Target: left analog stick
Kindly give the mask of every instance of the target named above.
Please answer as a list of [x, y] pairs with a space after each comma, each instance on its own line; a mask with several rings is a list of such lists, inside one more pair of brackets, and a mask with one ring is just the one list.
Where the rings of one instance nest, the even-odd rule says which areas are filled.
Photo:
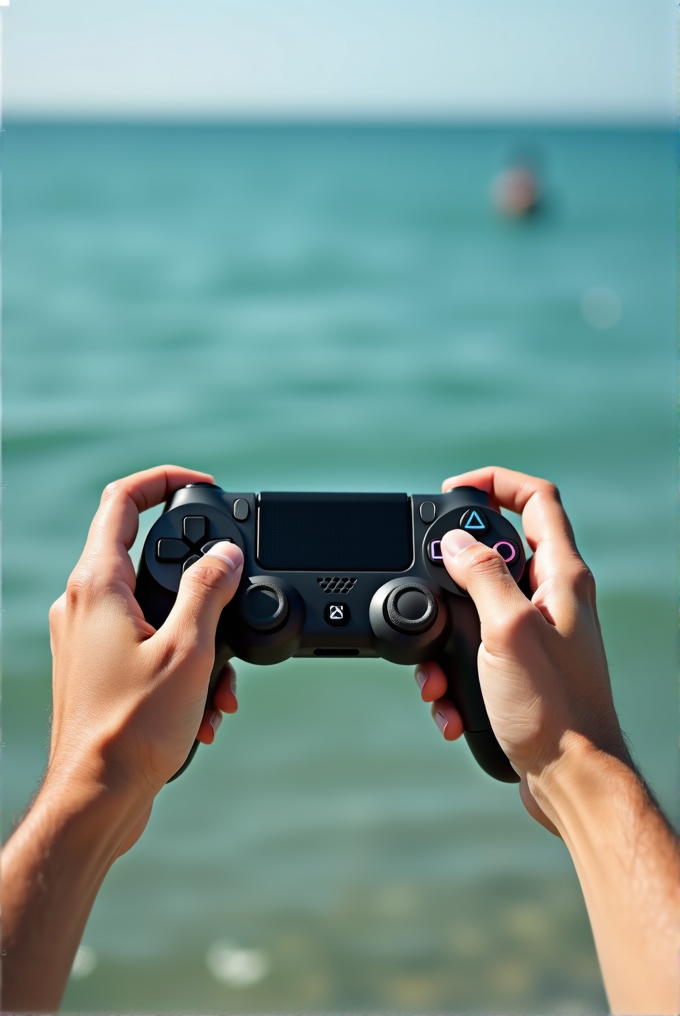
[[284, 592], [276, 584], [269, 582], [259, 582], [251, 585], [244, 593], [241, 602], [241, 612], [248, 625], [256, 631], [265, 632], [272, 631], [282, 626], [288, 617], [289, 607], [288, 600]]

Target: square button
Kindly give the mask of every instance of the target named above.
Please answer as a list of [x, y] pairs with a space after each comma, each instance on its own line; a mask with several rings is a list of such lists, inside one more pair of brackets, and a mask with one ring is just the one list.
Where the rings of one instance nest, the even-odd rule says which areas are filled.
[[443, 556], [441, 548], [441, 540], [431, 540], [428, 546], [428, 556], [431, 562], [439, 565], [443, 565]]

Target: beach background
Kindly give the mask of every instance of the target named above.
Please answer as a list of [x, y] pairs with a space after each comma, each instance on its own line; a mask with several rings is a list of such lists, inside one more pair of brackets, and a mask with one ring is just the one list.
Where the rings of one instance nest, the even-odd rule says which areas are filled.
[[[225, 488], [433, 492], [452, 473], [493, 462], [551, 478], [559, 485], [583, 554], [594, 573], [616, 704], [639, 766], [676, 822], [677, 766], [675, 479], [675, 136], [665, 126], [343, 123], [69, 122], [13, 118], [4, 131], [4, 634], [2, 824], [5, 837], [32, 797], [45, 763], [51, 705], [47, 613], [79, 555], [102, 488], [110, 479], [165, 461], [205, 469]], [[565, 847], [526, 816], [515, 788], [493, 782], [476, 767], [464, 743], [444, 744], [419, 696], [411, 670], [376, 661], [293, 661], [267, 669], [238, 664], [240, 708], [178, 782], [162, 791], [142, 841], [114, 866], [94, 907], [64, 1000], [66, 1011], [276, 1013], [346, 1012], [595, 1013], [607, 1009], [581, 894]], [[514, 223], [497, 217], [488, 198], [493, 179], [518, 150], [532, 153], [546, 191], [542, 214]], [[134, 557], [157, 512], [144, 515]]]

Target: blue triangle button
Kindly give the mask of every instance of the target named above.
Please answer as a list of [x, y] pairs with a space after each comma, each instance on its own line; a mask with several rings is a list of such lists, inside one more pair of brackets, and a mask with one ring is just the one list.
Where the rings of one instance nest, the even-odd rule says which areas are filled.
[[486, 517], [480, 509], [474, 508], [465, 511], [462, 515], [460, 521], [460, 526], [465, 530], [475, 533], [484, 533], [489, 527]]

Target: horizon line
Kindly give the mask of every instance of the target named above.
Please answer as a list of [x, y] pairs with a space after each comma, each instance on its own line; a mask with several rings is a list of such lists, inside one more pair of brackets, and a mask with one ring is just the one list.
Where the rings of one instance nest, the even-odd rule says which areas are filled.
[[103, 111], [99, 112], [71, 111], [50, 112], [26, 111], [22, 112], [2, 111], [2, 127], [14, 125], [39, 126], [133, 126], [146, 127], [161, 126], [232, 127], [387, 128], [391, 127], [412, 128], [476, 128], [622, 130], [678, 130], [678, 117], [574, 117], [558, 116], [554, 118], [539, 116], [416, 114], [344, 114], [332, 113], [323, 115], [300, 113], [235, 113], [149, 112]]

